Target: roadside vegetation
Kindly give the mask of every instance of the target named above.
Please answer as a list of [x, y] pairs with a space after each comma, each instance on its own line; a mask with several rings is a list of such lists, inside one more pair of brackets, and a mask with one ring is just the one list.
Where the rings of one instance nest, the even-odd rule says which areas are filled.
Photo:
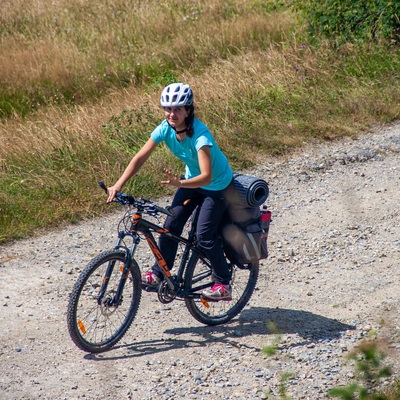
[[[367, 129], [373, 125], [398, 120], [400, 113], [400, 4], [381, 0], [369, 1], [375, 7], [362, 7], [365, 2], [300, 0], [296, 1], [240, 0], [145, 0], [133, 2], [126, 0], [103, 0], [96, 2], [81, 0], [55, 1], [3, 0], [0, 24], [0, 243], [33, 235], [39, 231], [103, 213], [106, 209], [104, 193], [96, 187], [100, 179], [108, 185], [114, 183], [134, 153], [146, 140], [163, 115], [158, 104], [160, 91], [171, 81], [185, 81], [194, 88], [197, 113], [210, 127], [236, 170], [250, 167], [260, 160], [288, 153], [308, 141], [331, 140]], [[126, 190], [142, 196], [153, 197], [170, 193], [158, 183], [164, 166], [171, 166], [181, 173], [180, 167], [162, 147]]]
[[[334, 387], [328, 390], [327, 394], [329, 398], [347, 400], [400, 400], [400, 380], [394, 376], [392, 383], [388, 385], [388, 379], [392, 378], [393, 372], [390, 366], [385, 363], [386, 355], [387, 343], [374, 337], [364, 339], [347, 355], [347, 362], [353, 366], [355, 372], [353, 381], [345, 386]], [[266, 398], [270, 399], [293, 400], [288, 394], [288, 387], [290, 384], [290, 379], [295, 378], [295, 373], [287, 372], [281, 376], [281, 383], [278, 395], [265, 394]], [[276, 356], [279, 347], [280, 335], [275, 336], [274, 343], [264, 348], [262, 352], [268, 356]], [[269, 326], [270, 329], [278, 329], [273, 326]]]

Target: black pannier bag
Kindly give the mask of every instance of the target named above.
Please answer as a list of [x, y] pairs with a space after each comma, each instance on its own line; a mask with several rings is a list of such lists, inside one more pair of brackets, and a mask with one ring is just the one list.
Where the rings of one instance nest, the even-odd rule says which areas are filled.
[[234, 184], [228, 191], [227, 198], [229, 205], [221, 227], [221, 232], [223, 240], [223, 246], [226, 255], [231, 262], [242, 265], [251, 264], [268, 257], [267, 241], [269, 225], [271, 213], [265, 210], [261, 211], [260, 206], [267, 198], [269, 193], [267, 183], [260, 179], [246, 175], [234, 174]]

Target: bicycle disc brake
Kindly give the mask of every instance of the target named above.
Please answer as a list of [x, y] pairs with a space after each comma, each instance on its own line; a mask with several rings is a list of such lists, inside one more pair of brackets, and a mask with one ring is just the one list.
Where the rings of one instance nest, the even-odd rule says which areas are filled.
[[172, 302], [176, 297], [176, 293], [169, 287], [167, 282], [166, 281], [162, 281], [158, 288], [158, 293], [157, 291], [159, 301], [164, 304], [166, 304]]

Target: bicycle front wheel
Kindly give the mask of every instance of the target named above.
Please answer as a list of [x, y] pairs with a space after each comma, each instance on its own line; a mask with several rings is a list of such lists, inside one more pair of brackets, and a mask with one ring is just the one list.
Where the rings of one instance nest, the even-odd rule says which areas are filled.
[[141, 298], [141, 277], [139, 268], [135, 260], [131, 260], [128, 270], [128, 276], [122, 277], [126, 260], [126, 253], [118, 250], [109, 250], [100, 254], [92, 260], [82, 272], [74, 286], [68, 303], [67, 322], [69, 333], [73, 342], [82, 350], [92, 353], [99, 353], [110, 349], [121, 339], [129, 328], [137, 312]]
[[[185, 303], [187, 308], [193, 317], [198, 321], [207, 325], [217, 325], [225, 323], [229, 321], [239, 314], [248, 302], [253, 293], [258, 279], [259, 271], [259, 263], [254, 263], [248, 268], [240, 268], [234, 264], [230, 264], [232, 276], [231, 280], [232, 290], [232, 301], [203, 301], [200, 297], [193, 297], [185, 298]], [[188, 263], [184, 284], [186, 290], [195, 291], [198, 289], [199, 293], [206, 286], [212, 286], [212, 273], [210, 265], [208, 261], [201, 258], [198, 253], [193, 253]]]

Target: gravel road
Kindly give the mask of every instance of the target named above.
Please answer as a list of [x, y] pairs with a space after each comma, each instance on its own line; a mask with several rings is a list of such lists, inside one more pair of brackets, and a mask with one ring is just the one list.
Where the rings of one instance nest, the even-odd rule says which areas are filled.
[[[163, 306], [152, 293], [143, 293], [141, 307], [134, 323], [120, 344], [110, 351], [99, 355], [89, 355], [77, 349], [70, 340], [66, 327], [66, 310], [69, 293], [80, 272], [90, 259], [103, 250], [113, 247], [116, 227], [123, 210], [118, 208], [112, 215], [68, 226], [53, 232], [0, 248], [0, 358], [2, 370], [0, 377], [0, 399], [148, 399], [256, 399], [279, 398], [282, 374], [291, 373], [286, 385], [287, 395], [294, 399], [325, 399], [328, 388], [348, 384], [354, 380], [354, 367], [346, 358], [350, 351], [372, 333], [386, 343], [387, 360], [397, 375], [400, 367], [400, 292], [399, 288], [400, 274], [400, 124], [376, 128], [354, 139], [344, 139], [335, 143], [310, 145], [290, 157], [266, 161], [247, 173], [266, 179], [271, 187], [267, 203], [273, 214], [269, 241], [270, 257], [263, 261], [257, 290], [245, 310], [229, 324], [217, 327], [204, 326], [195, 321], [179, 300]], [[261, 349], [276, 343], [278, 350], [274, 356], [266, 356]], [[144, 267], [149, 265], [148, 252], [138, 255]]]

